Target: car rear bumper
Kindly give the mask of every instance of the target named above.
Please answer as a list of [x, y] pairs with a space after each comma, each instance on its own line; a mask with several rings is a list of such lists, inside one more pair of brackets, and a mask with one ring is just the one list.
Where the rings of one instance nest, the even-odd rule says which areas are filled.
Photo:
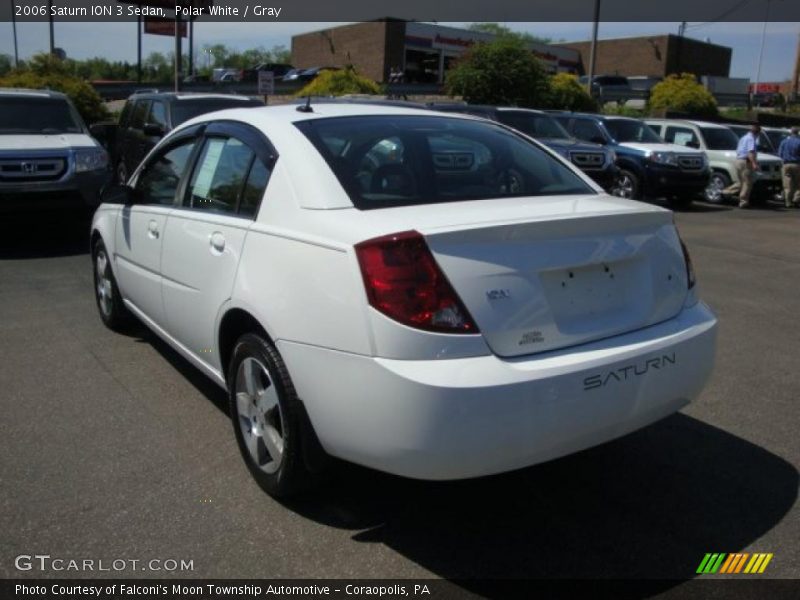
[[460, 359], [417, 361], [380, 359], [288, 342], [277, 342], [302, 401], [325, 451], [342, 459], [403, 476], [435, 480], [468, 478], [513, 470], [563, 456], [617, 438], [676, 412], [699, 394], [713, 369], [717, 320], [708, 307], [699, 302], [665, 323], [598, 342], [519, 359], [504, 360], [493, 355]]

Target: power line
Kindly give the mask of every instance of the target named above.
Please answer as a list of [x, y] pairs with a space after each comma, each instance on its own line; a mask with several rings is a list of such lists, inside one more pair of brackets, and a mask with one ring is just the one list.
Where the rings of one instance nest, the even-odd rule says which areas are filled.
[[750, 2], [752, 0], [741, 0], [733, 6], [715, 18], [713, 20], [696, 24], [690, 24], [685, 27], [688, 28], [697, 28], [702, 27], [716, 23], [723, 20], [728, 16], [734, 12], [735, 12]]

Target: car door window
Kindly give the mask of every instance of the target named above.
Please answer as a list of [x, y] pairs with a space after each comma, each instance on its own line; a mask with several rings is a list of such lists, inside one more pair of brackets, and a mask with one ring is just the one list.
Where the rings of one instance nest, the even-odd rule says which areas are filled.
[[236, 213], [238, 205], [254, 156], [253, 150], [237, 138], [207, 138], [193, 174], [189, 189], [188, 205], [195, 209], [228, 213]]
[[153, 101], [148, 123], [161, 126], [166, 133], [168, 128], [167, 123], [166, 107], [162, 101]]
[[142, 100], [137, 101], [133, 110], [130, 125], [131, 128], [138, 129], [142, 129], [146, 121], [150, 105], [150, 101]]
[[142, 204], [173, 205], [182, 175], [186, 169], [196, 142], [192, 139], [178, 144], [160, 153], [150, 160], [139, 175], [136, 186], [138, 198], [137, 203]]
[[597, 124], [592, 121], [581, 119], [575, 119], [572, 132], [575, 137], [584, 141], [597, 142], [601, 140], [605, 140], [605, 137]]
[[669, 126], [667, 129], [664, 137], [665, 141], [679, 145], [693, 147], [699, 147], [699, 141], [694, 131], [688, 128]]

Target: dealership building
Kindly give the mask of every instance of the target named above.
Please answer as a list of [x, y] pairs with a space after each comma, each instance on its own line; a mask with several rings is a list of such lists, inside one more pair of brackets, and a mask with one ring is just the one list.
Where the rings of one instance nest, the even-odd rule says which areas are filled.
[[[376, 81], [387, 82], [391, 69], [402, 68], [408, 83], [441, 83], [448, 68], [476, 42], [493, 40], [495, 35], [433, 24], [389, 19], [351, 24], [293, 36], [292, 41], [292, 64], [298, 68], [325, 66], [342, 67], [351, 63], [359, 73]], [[579, 72], [580, 52], [573, 48], [530, 42], [529, 47], [550, 72]]]
[[[595, 73], [599, 74], [661, 78], [668, 75], [686, 72], [701, 76], [729, 77], [732, 54], [731, 48], [682, 36], [668, 34], [666, 35], [644, 36], [599, 40], [597, 44]], [[591, 41], [558, 44], [562, 48], [579, 51], [580, 73], [587, 75], [589, 68]]]

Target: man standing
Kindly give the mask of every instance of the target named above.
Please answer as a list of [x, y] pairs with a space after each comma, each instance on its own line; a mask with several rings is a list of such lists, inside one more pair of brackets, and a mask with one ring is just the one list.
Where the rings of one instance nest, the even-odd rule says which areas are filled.
[[735, 164], [737, 173], [741, 186], [739, 196], [739, 208], [748, 208], [750, 205], [750, 197], [752, 190], [755, 174], [759, 168], [757, 161], [757, 152], [758, 140], [761, 129], [759, 124], [753, 124], [750, 131], [741, 138], [737, 146]]
[[778, 153], [783, 162], [783, 186], [785, 206], [788, 208], [792, 206], [800, 207], [800, 137], [798, 133], [800, 129], [796, 126], [791, 128], [791, 132], [789, 136], [782, 140], [779, 146]]

